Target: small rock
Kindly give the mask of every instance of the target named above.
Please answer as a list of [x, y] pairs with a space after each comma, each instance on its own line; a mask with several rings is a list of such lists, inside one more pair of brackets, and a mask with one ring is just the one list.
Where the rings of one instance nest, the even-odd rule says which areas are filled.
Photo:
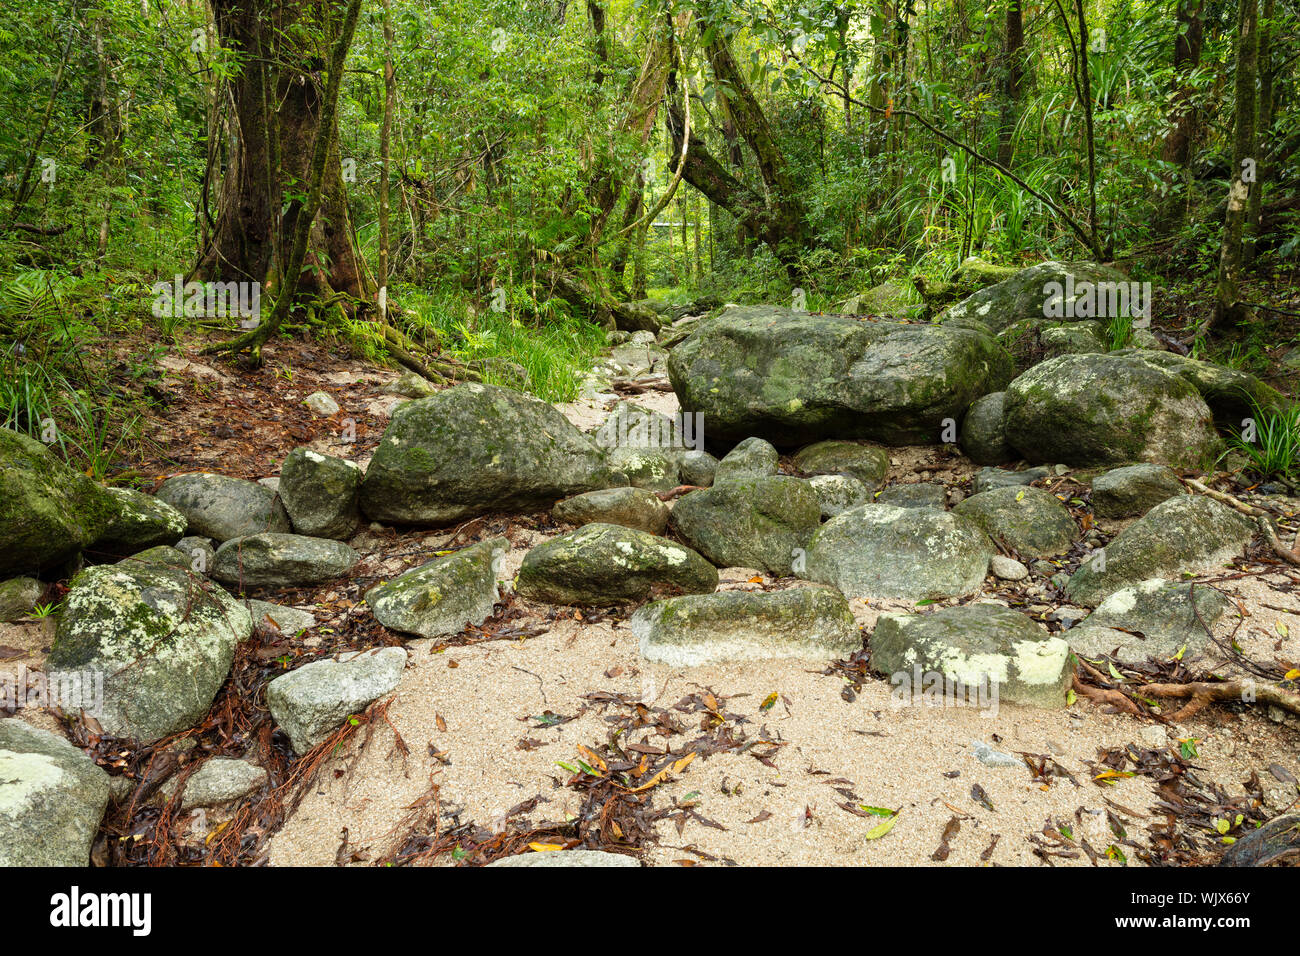
[[323, 455], [306, 448], [296, 448], [286, 459], [281, 468], [280, 496], [296, 534], [314, 537], [346, 540], [355, 533], [361, 521], [358, 502], [362, 473], [355, 463], [347, 460]]
[[699, 487], [708, 487], [714, 483], [716, 472], [719, 462], [717, 458], [703, 450], [693, 450], [687, 452], [682, 456], [680, 466], [680, 474], [683, 484]]
[[983, 396], [971, 404], [962, 423], [960, 438], [962, 449], [971, 460], [980, 465], [996, 465], [1016, 459], [1016, 454], [1007, 442], [1003, 423], [1006, 395], [1004, 391]]
[[389, 629], [434, 638], [459, 633], [467, 624], [478, 625], [490, 617], [499, 598], [498, 579], [499, 563], [509, 548], [509, 542], [502, 537], [480, 542], [406, 572], [393, 580], [370, 589], [365, 596], [377, 620]]
[[1040, 488], [1008, 486], [976, 494], [960, 503], [954, 510], [970, 519], [1003, 546], [1027, 557], [1059, 554], [1068, 550], [1079, 535], [1079, 530], [1068, 510], [1054, 495]]
[[340, 411], [340, 405], [329, 395], [322, 391], [317, 391], [306, 398], [303, 403], [316, 414], [323, 417], [331, 417]]
[[527, 852], [501, 859], [486, 865], [490, 867], [518, 868], [587, 867], [615, 867], [638, 868], [642, 865], [632, 856], [603, 851], [581, 850], [564, 850], [559, 851]]
[[157, 498], [177, 509], [188, 519], [188, 532], [222, 542], [234, 538], [264, 532], [289, 532], [289, 519], [274, 491], [254, 482], [208, 473], [191, 473], [167, 479], [158, 489]]
[[[268, 779], [266, 770], [245, 760], [225, 758], [210, 758], [189, 777], [182, 795], [181, 810], [199, 807], [215, 807], [239, 800], [265, 785]], [[169, 781], [170, 786], [163, 786], [164, 795], [169, 797], [175, 789], [176, 783]]]
[[973, 755], [981, 763], [992, 768], [1012, 768], [1025, 766], [1023, 759], [1018, 756], [997, 750], [982, 741], [972, 740]]
[[777, 574], [791, 574], [795, 561], [821, 523], [821, 507], [816, 494], [806, 481], [788, 476], [737, 476], [706, 489], [689, 493], [677, 501], [672, 511], [671, 524], [685, 543], [719, 567], [751, 567]]
[[794, 457], [795, 468], [808, 475], [843, 474], [858, 479], [870, 490], [879, 489], [889, 469], [889, 457], [882, 448], [850, 441], [828, 440], [804, 447]]
[[767, 476], [776, 475], [778, 471], [779, 455], [776, 449], [768, 442], [759, 438], [747, 438], [738, 444], [720, 461], [715, 470], [714, 483], [740, 476]]
[[703, 557], [688, 548], [647, 532], [615, 525], [595, 523], [549, 540], [531, 550], [525, 557], [519, 571], [517, 587], [519, 595], [534, 600], [563, 605], [602, 606], [644, 599], [657, 592], [680, 593], [708, 593], [717, 589], [718, 571]]
[[616, 524], [658, 535], [663, 534], [669, 519], [670, 509], [655, 493], [643, 488], [623, 487], [588, 492], [559, 502], [552, 510], [552, 516], [556, 521], [580, 526], [592, 523]]
[[1098, 476], [1093, 480], [1091, 501], [1094, 514], [1104, 518], [1121, 518], [1144, 514], [1151, 508], [1172, 497], [1186, 493], [1185, 489], [1172, 470], [1161, 465], [1141, 464], [1114, 469]]
[[433, 384], [423, 377], [412, 371], [404, 372], [397, 380], [385, 386], [381, 391], [385, 394], [400, 396], [411, 399], [418, 399], [428, 397], [436, 393], [437, 389]]
[[876, 498], [877, 503], [906, 508], [929, 508], [937, 510], [945, 510], [947, 505], [947, 491], [943, 485], [923, 481], [918, 483], [896, 484], [884, 489]]
[[990, 559], [990, 570], [998, 579], [1010, 581], [1019, 581], [1028, 577], [1029, 572], [1025, 565], [1014, 559], [1001, 555], [993, 555]]
[[197, 536], [189, 536], [182, 539], [175, 544], [175, 548], [190, 559], [190, 568], [194, 573], [207, 575], [210, 571], [215, 558], [215, 551], [211, 539]]
[[289, 588], [316, 584], [343, 576], [357, 563], [359, 556], [353, 549], [339, 541], [293, 534], [267, 533], [233, 539], [223, 544], [216, 552], [211, 576], [222, 583], [243, 588]]
[[712, 594], [670, 598], [645, 605], [634, 614], [629, 627], [639, 639], [641, 655], [647, 659], [680, 667], [731, 661], [747, 661], [785, 658], [824, 661], [846, 656], [861, 648], [861, 635], [845, 597], [832, 588], [808, 587], [770, 592], [723, 591]]
[[871, 492], [860, 480], [846, 475], [817, 475], [807, 479], [809, 485], [817, 496], [822, 518], [829, 518], [871, 501]]
[[281, 633], [288, 637], [294, 637], [314, 627], [317, 623], [314, 614], [294, 608], [258, 600], [249, 600], [245, 602], [255, 627], [265, 622], [269, 622], [279, 629]]
[[28, 577], [16, 577], [0, 583], [0, 622], [11, 622], [27, 616], [45, 593], [46, 587], [41, 581]]
[[347, 718], [362, 711], [371, 703], [395, 689], [400, 681], [407, 658], [406, 650], [396, 647], [384, 647], [328, 660], [314, 661], [271, 681], [266, 688], [267, 704], [276, 723], [285, 731], [298, 755], [305, 754], [336, 731]]
[[1036, 480], [1049, 476], [1049, 470], [1044, 467], [1031, 468], [1021, 471], [1011, 471], [999, 468], [985, 467], [974, 475], [971, 490], [973, 495], [1004, 487], [1031, 485]]

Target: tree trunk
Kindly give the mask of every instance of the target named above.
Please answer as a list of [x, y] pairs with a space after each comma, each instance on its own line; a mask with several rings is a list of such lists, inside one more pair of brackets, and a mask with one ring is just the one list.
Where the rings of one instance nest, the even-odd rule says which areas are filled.
[[1162, 159], [1177, 165], [1183, 189], [1182, 201], [1178, 201], [1177, 194], [1162, 217], [1161, 228], [1168, 231], [1185, 216], [1189, 207], [1191, 188], [1191, 158], [1198, 129], [1197, 114], [1192, 105], [1194, 92], [1189, 80], [1190, 74], [1199, 67], [1204, 37], [1203, 0], [1177, 0], [1175, 7], [1176, 16], [1173, 61], [1174, 72], [1173, 107], [1170, 118], [1171, 128], [1162, 146]]
[[230, 81], [234, 122], [212, 236], [195, 269], [196, 276], [211, 280], [260, 282], [270, 291], [287, 279], [297, 278], [300, 292], [323, 294], [338, 291], [369, 303], [375, 288], [356, 247], [343, 181], [337, 138], [327, 135], [319, 216], [310, 229], [303, 276], [287, 275], [291, 250], [286, 238], [293, 235], [324, 109], [320, 74], [325, 65], [308, 38], [338, 33], [339, 8], [301, 0], [211, 0], [220, 43], [237, 54], [242, 67]]
[[1263, 0], [1263, 22], [1259, 27], [1258, 67], [1260, 76], [1256, 140], [1259, 149], [1254, 150], [1257, 155], [1256, 181], [1250, 189], [1247, 217], [1247, 236], [1244, 254], [1247, 265], [1254, 261], [1256, 243], [1261, 234], [1262, 226], [1262, 198], [1271, 163], [1266, 165], [1265, 160], [1270, 151], [1273, 102], [1272, 38], [1274, 33], [1275, 0]]
[[1258, 59], [1257, 0], [1239, 0], [1237, 59], [1235, 71], [1235, 121], [1232, 174], [1222, 235], [1215, 310], [1205, 330], [1225, 322], [1236, 322], [1244, 317], [1245, 310], [1239, 300], [1239, 286], [1243, 255], [1243, 232], [1252, 185], [1246, 178], [1254, 179], [1252, 172], [1255, 140], [1256, 100], [1255, 90]]
[[383, 0], [383, 32], [386, 50], [386, 57], [384, 66], [385, 102], [381, 133], [381, 175], [379, 197], [379, 230], [378, 309], [380, 321], [386, 323], [388, 311], [388, 284], [390, 269], [390, 189], [391, 133], [396, 96], [396, 82], [392, 51], [395, 43], [391, 20], [389, 0]]
[[1013, 157], [1013, 137], [1019, 111], [1024, 68], [1024, 36], [1021, 0], [1009, 0], [1005, 21], [1005, 52], [1006, 60], [1003, 84], [1003, 104], [997, 156], [999, 162], [1010, 169]]

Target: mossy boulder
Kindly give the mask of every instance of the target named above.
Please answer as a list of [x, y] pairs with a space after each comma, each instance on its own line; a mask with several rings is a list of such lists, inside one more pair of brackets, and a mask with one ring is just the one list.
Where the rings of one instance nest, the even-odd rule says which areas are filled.
[[1253, 536], [1255, 526], [1249, 519], [1217, 501], [1198, 495], [1185, 495], [1169, 499], [1157, 505], [1123, 531], [1075, 572], [1065, 587], [1067, 598], [1074, 603], [1093, 608], [1112, 593], [1155, 577], [1177, 580], [1185, 573], [1198, 574], [1219, 568], [1240, 553]]
[[629, 627], [639, 639], [641, 655], [649, 660], [681, 667], [736, 661], [749, 661], [787, 658], [824, 661], [847, 657], [861, 647], [861, 636], [845, 597], [833, 588], [803, 587], [773, 592], [726, 591], [707, 595], [671, 598], [645, 605], [634, 614]]
[[107, 733], [149, 742], [196, 724], [206, 713], [230, 669], [236, 645], [251, 636], [252, 622], [248, 610], [219, 588], [190, 572], [164, 564], [129, 560], [120, 564], [91, 567], [77, 575], [67, 596], [46, 667], [52, 671], [100, 672], [103, 679], [103, 712], [95, 715]]
[[287, 532], [291, 529], [289, 519], [275, 491], [259, 483], [213, 473], [191, 473], [168, 478], [158, 489], [157, 498], [181, 512], [187, 518], [189, 534], [212, 538], [218, 542], [264, 532]]
[[981, 465], [1000, 465], [1018, 457], [1015, 451], [1006, 440], [1005, 425], [1006, 392], [1002, 391], [983, 396], [972, 403], [962, 421], [960, 441], [963, 452], [974, 462]]
[[468, 383], [401, 406], [394, 413], [367, 469], [360, 493], [361, 511], [373, 520], [412, 524], [443, 525], [492, 511], [546, 508], [561, 498], [613, 484], [604, 453], [551, 405], [510, 389]]
[[995, 541], [1025, 557], [1036, 557], [1061, 554], [1071, 547], [1080, 534], [1076, 523], [1062, 502], [1046, 490], [1028, 486], [995, 489], [967, 498], [955, 506], [954, 511], [971, 519]]
[[0, 720], [0, 867], [89, 867], [91, 848], [109, 800], [109, 777], [91, 758], [60, 736], [13, 718]]
[[122, 488], [108, 488], [108, 493], [113, 499], [117, 507], [116, 515], [101, 535], [88, 549], [98, 556], [126, 556], [158, 546], [173, 546], [186, 534], [188, 522], [184, 514], [160, 499], [132, 489]]
[[1137, 358], [1109, 355], [1066, 355], [1041, 363], [1014, 380], [1008, 387], [1005, 411], [1006, 440], [1026, 459], [1037, 462], [1062, 462], [1076, 467], [1137, 462], [1161, 463], [1180, 468], [1204, 467], [1211, 463], [1222, 449], [1209, 409], [1195, 388], [1180, 377]]
[[106, 489], [57, 459], [44, 444], [9, 429], [0, 429], [0, 577], [18, 574], [37, 574], [54, 570], [100, 537], [118, 514], [118, 505]]
[[704, 413], [709, 442], [737, 441], [754, 435], [783, 448], [825, 438], [867, 438], [892, 445], [936, 441], [947, 418], [958, 419], [973, 399], [1004, 387], [1013, 374], [1011, 359], [987, 331], [887, 322], [865, 322], [841, 316], [813, 315], [767, 306], [732, 307], [705, 323], [671, 352], [668, 365], [670, 379], [684, 411]]
[[1101, 317], [1095, 307], [1081, 306], [1088, 288], [1110, 288], [1104, 284], [1130, 284], [1130, 278], [1113, 268], [1086, 261], [1047, 261], [1024, 269], [997, 283], [981, 289], [950, 308], [940, 319], [945, 323], [975, 320], [998, 333], [1021, 321], [1050, 319], [1054, 317], [1053, 300], [1062, 300], [1067, 283], [1073, 284], [1075, 308], [1062, 309], [1073, 319], [1088, 321]]
[[737, 477], [706, 489], [689, 493], [678, 500], [672, 510], [671, 525], [688, 545], [719, 567], [748, 567], [780, 574], [791, 574], [796, 559], [820, 524], [821, 506], [816, 493], [801, 479], [784, 476]]
[[832, 474], [813, 476], [806, 481], [817, 497], [823, 518], [829, 518], [871, 501], [872, 493], [861, 481], [847, 475]]
[[498, 587], [500, 560], [510, 548], [505, 538], [492, 538], [445, 555], [370, 589], [365, 596], [377, 620], [392, 630], [433, 638], [457, 634], [468, 625], [478, 625], [490, 617], [500, 596]]
[[1170, 352], [1139, 349], [1125, 349], [1112, 354], [1135, 357], [1173, 373], [1194, 386], [1208, 405], [1218, 426], [1235, 431], [1241, 429], [1243, 419], [1257, 414], [1257, 410], [1279, 412], [1290, 404], [1284, 396], [1249, 373]]
[[714, 484], [738, 476], [769, 476], [778, 474], [779, 454], [775, 447], [763, 439], [750, 437], [739, 443], [721, 459], [715, 470]]
[[879, 504], [868, 504], [845, 512], [824, 524], [810, 540], [801, 577], [836, 586], [848, 597], [897, 598], [914, 601], [962, 596], [977, 593], [984, 580], [994, 548], [985, 533], [968, 518], [954, 513], [922, 508], [901, 508]]
[[941, 484], [933, 482], [896, 483], [880, 492], [875, 498], [876, 503], [904, 508], [927, 508], [941, 511], [946, 510], [948, 498], [947, 489]]
[[692, 444], [700, 445], [700, 436], [687, 432], [696, 425], [694, 419], [676, 418], [627, 402], [616, 403], [604, 422], [590, 434], [597, 446], [607, 454], [609, 467], [622, 483], [656, 492], [670, 491], [681, 483], [680, 470]]
[[37, 579], [26, 577], [16, 577], [0, 583], [0, 622], [11, 622], [27, 616], [45, 593], [46, 585]]
[[999, 605], [971, 604], [920, 614], [882, 614], [870, 639], [872, 669], [889, 678], [901, 700], [919, 703], [927, 682], [938, 675], [954, 686], [958, 681], [967, 691], [967, 699], [985, 691], [990, 708], [1005, 703], [1051, 708], [1064, 708], [1072, 674], [1069, 647], [1060, 637], [1053, 637], [1021, 613]]
[[1143, 464], [1122, 467], [1105, 472], [1093, 479], [1091, 501], [1094, 513], [1099, 517], [1115, 519], [1141, 515], [1156, 505], [1172, 497], [1186, 493], [1186, 489], [1171, 470], [1161, 465]]
[[226, 584], [243, 588], [285, 588], [308, 586], [344, 576], [357, 562], [360, 557], [351, 547], [339, 541], [294, 534], [266, 533], [229, 540], [217, 549], [211, 573], [213, 578]]
[[1091, 615], [1064, 635], [1075, 652], [1092, 660], [1105, 653], [1125, 662], [1144, 663], [1148, 657], [1167, 661], [1182, 652], [1184, 660], [1191, 661], [1205, 651], [1210, 642], [1210, 631], [1221, 618], [1236, 610], [1235, 602], [1207, 585], [1153, 578], [1115, 591], [1099, 604]]
[[851, 441], [828, 440], [804, 447], [795, 455], [793, 461], [796, 468], [808, 475], [845, 475], [855, 478], [870, 490], [878, 489], [884, 481], [890, 466], [889, 455], [883, 448]]
[[718, 585], [718, 570], [694, 550], [646, 532], [614, 524], [589, 524], [537, 546], [526, 554], [517, 577], [518, 594], [533, 600], [563, 605], [604, 606], [644, 599], [653, 595], [712, 592]]
[[1102, 323], [1090, 319], [1066, 323], [1038, 318], [1019, 320], [998, 333], [997, 339], [1012, 357], [1019, 371], [1025, 370], [1047, 359], [1063, 355], [1101, 353], [1109, 351], [1105, 330]]
[[297, 534], [320, 538], [347, 540], [356, 532], [360, 521], [358, 501], [362, 474], [355, 462], [320, 454], [307, 448], [299, 448], [291, 452], [282, 465], [278, 491], [293, 528]]
[[971, 494], [980, 494], [997, 488], [1026, 486], [1051, 474], [1050, 468], [1042, 467], [1030, 468], [1018, 471], [991, 467], [984, 467], [973, 476], [971, 483]]
[[589, 492], [558, 502], [552, 510], [552, 516], [556, 521], [580, 526], [593, 523], [603, 523], [619, 525], [658, 535], [665, 531], [671, 510], [657, 495], [646, 489], [631, 487], [622, 487]]

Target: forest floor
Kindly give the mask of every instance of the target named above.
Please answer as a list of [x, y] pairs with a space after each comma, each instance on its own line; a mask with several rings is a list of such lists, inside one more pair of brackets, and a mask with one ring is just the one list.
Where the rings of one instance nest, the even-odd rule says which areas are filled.
[[[433, 552], [499, 535], [509, 538], [508, 572], [514, 573], [527, 549], [565, 530], [542, 514], [484, 516], [443, 531], [364, 528], [351, 543], [363, 559], [347, 580], [309, 591], [251, 595], [311, 611], [318, 626], [296, 636], [260, 628], [261, 645], [193, 738], [200, 750], [239, 756], [268, 719], [260, 688], [289, 665], [346, 647], [405, 644], [411, 660], [390, 705], [369, 715], [369, 726], [325, 752], [291, 805], [238, 816], [213, 810], [174, 820], [166, 828], [182, 859], [197, 860], [220, 834], [240, 831], [242, 863], [371, 865], [385, 861], [477, 862], [554, 840], [574, 818], [598, 829], [602, 847], [636, 851], [650, 864], [1092, 864], [1213, 862], [1222, 844], [1215, 821], [1270, 817], [1295, 804], [1300, 764], [1300, 723], [1257, 706], [1208, 707], [1182, 726], [1115, 713], [1083, 697], [1060, 711], [1001, 705], [996, 711], [895, 705], [891, 686], [854, 659], [820, 667], [791, 660], [679, 669], [643, 661], [627, 624], [633, 608], [593, 611], [536, 605], [509, 594], [493, 619], [448, 641], [401, 640], [370, 619], [361, 596], [369, 586], [432, 558]], [[317, 344], [283, 340], [268, 347], [266, 367], [249, 372], [181, 348], [161, 359], [166, 408], [148, 427], [153, 456], [137, 466], [142, 478], [207, 469], [250, 479], [272, 478], [291, 448], [305, 446], [366, 464], [398, 399], [381, 391], [395, 372], [335, 356]], [[1217, 635], [1259, 661], [1300, 661], [1300, 574], [1259, 549], [1229, 570], [1202, 578], [1235, 599], [1245, 619], [1226, 618]], [[657, 785], [633, 796], [573, 768], [609, 743], [653, 762], [699, 750], [699, 760], [676, 760]], [[930, 480], [961, 488], [977, 468], [950, 448], [892, 448], [889, 483]], [[0, 625], [0, 670], [40, 669], [51, 634], [46, 623]], [[721, 571], [723, 589], [772, 590], [803, 584], [735, 567]], [[559, 408], [583, 429], [598, 424], [612, 405], [598, 396]], [[982, 598], [1027, 608], [1042, 600], [989, 577]], [[905, 602], [857, 600], [852, 610], [868, 633], [880, 613], [913, 608]], [[268, 800], [282, 802], [292, 778], [282, 742]], [[301, 401], [321, 389], [342, 407], [332, 419], [314, 417]], [[974, 755], [979, 743], [1026, 760], [1006, 767], [989, 766]], [[671, 392], [649, 391], [627, 399], [668, 413], [677, 408]], [[213, 734], [242, 693], [240, 739]], [[1233, 662], [1212, 657], [1186, 665], [1223, 674], [1240, 673]], [[121, 765], [134, 774], [147, 770], [144, 755], [123, 753]], [[1098, 523], [1106, 534], [1123, 525]]]

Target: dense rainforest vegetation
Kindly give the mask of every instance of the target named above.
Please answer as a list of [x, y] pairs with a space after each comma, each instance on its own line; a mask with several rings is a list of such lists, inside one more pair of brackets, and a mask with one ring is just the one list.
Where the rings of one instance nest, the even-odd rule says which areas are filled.
[[[9, 6], [0, 31], [0, 415], [4, 425], [45, 436], [98, 477], [120, 468], [145, 429], [157, 356], [179, 342], [262, 365], [264, 344], [283, 334], [316, 336], [344, 353], [410, 367], [436, 380], [474, 378], [522, 387], [554, 402], [570, 398], [610, 328], [637, 329], [646, 298], [673, 303], [773, 302], [829, 311], [901, 313], [936, 296], [967, 257], [1015, 267], [1051, 258], [1109, 261], [1154, 287], [1154, 326], [1182, 349], [1272, 375], [1300, 330], [1296, 256], [1300, 241], [1300, 12], [1292, 0], [926, 0], [732, 0], [210, 0], [70, 0]], [[224, 291], [239, 287], [244, 311], [222, 308]]]

